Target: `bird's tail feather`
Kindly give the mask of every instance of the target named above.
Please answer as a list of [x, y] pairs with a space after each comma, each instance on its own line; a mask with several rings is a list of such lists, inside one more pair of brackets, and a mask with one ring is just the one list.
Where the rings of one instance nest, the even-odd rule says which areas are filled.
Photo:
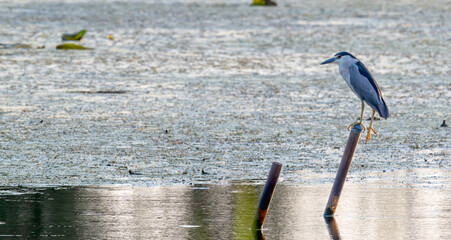
[[378, 111], [379, 115], [385, 119], [389, 118], [389, 110], [383, 98], [381, 98], [381, 104], [379, 104]]

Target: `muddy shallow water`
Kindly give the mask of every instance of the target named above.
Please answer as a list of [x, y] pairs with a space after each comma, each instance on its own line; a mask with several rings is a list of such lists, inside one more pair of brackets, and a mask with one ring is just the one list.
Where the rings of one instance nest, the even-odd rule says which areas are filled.
[[[107, 184], [165, 185], [264, 179], [272, 161], [284, 163], [283, 179], [296, 183], [314, 183], [324, 181], [319, 175], [328, 175], [330, 179], [338, 165], [348, 134], [346, 127], [358, 117], [361, 105], [340, 77], [336, 66], [319, 66], [320, 62], [339, 51], [346, 50], [352, 52], [366, 64], [378, 82], [391, 112], [390, 119], [377, 121], [374, 126], [379, 135], [373, 137], [370, 144], [358, 146], [351, 172], [364, 176], [368, 173], [418, 168], [450, 169], [450, 128], [439, 127], [444, 119], [451, 123], [450, 46], [450, 5], [443, 1], [385, 1], [379, 2], [337, 1], [280, 1], [277, 8], [250, 7], [248, 1], [113, 1], [1, 1], [0, 6], [0, 43], [11, 44], [17, 43], [30, 44], [31, 48], [0, 48], [0, 186], [102, 185]], [[89, 30], [81, 44], [95, 49], [88, 51], [61, 51], [55, 49], [63, 33], [73, 33], [83, 28]], [[130, 171], [141, 174], [131, 176]], [[113, 33], [114, 40], [107, 39]]]
[[[254, 239], [250, 228], [263, 186], [252, 182], [243, 183], [235, 182], [227, 185], [209, 185], [142, 187], [115, 186], [95, 187], [72, 187], [21, 189], [0, 189], [0, 237], [13, 236], [27, 238], [102, 239]], [[366, 183], [346, 183], [333, 223], [328, 226], [322, 216], [332, 184], [294, 185], [282, 183], [277, 188], [264, 227], [263, 233], [266, 239], [345, 239], [450, 239], [451, 202], [449, 200], [449, 171], [403, 171], [387, 174], [391, 180], [375, 179]], [[416, 173], [426, 176], [448, 176], [447, 180], [430, 180], [428, 184], [409, 183], [399, 184], [392, 180], [406, 180]]]

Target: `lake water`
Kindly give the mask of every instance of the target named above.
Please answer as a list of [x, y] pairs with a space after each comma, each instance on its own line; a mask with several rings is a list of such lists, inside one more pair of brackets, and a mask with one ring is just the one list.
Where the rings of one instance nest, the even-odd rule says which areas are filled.
[[[439, 127], [445, 119], [450, 125], [451, 107], [451, 6], [448, 0], [420, 1], [390, 1], [326, 0], [316, 1], [280, 0], [277, 8], [249, 7], [251, 0], [1, 0], [0, 5], [0, 236], [16, 238], [132, 239], [253, 239], [253, 234], [249, 229], [269, 167], [274, 160], [285, 165], [263, 231], [267, 239], [328, 239], [362, 239], [451, 239], [450, 179], [451, 127]], [[350, 51], [365, 64], [378, 82], [391, 114], [388, 120], [375, 120], [374, 127], [378, 134], [367, 144], [359, 143], [334, 222], [328, 226], [322, 216], [335, 173], [349, 133], [346, 128], [360, 116], [360, 103], [338, 73], [337, 66], [319, 66], [321, 62], [341, 51]], [[93, 49], [84, 51], [62, 51], [56, 49], [63, 34], [76, 32], [83, 29], [88, 31], [80, 44]], [[370, 112], [367, 106], [364, 124], [368, 127]]]
[[[94, 187], [23, 188], [4, 189], [0, 190], [0, 236], [15, 236], [26, 238], [118, 239], [253, 239], [253, 234], [250, 229], [263, 186], [252, 182], [244, 183], [236, 182], [224, 185], [202, 185], [159, 187], [132, 187], [128, 186]], [[391, 180], [374, 179], [366, 183], [346, 183], [338, 207], [334, 221], [330, 225], [326, 224], [323, 213], [333, 183], [308, 185], [290, 185], [282, 182], [277, 188], [265, 222], [263, 234], [268, 239], [451, 239], [451, 207], [449, 182], [449, 171], [434, 173], [448, 178], [437, 180], [430, 179], [421, 183], [400, 184], [393, 181], [408, 173], [402, 172], [390, 174]]]

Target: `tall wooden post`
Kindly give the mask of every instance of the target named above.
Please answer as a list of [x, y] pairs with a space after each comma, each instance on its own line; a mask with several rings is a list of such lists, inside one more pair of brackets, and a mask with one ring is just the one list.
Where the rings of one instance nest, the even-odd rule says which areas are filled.
[[350, 133], [339, 168], [337, 172], [336, 176], [329, 198], [324, 214], [324, 216], [333, 216], [336, 210], [338, 203], [346, 178], [348, 172], [356, 149], [359, 139], [361, 133], [364, 128], [359, 124], [355, 124]]

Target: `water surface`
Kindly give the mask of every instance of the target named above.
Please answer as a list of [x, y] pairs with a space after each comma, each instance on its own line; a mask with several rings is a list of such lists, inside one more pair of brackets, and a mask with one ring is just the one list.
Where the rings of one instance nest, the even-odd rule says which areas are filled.
[[[360, 103], [341, 78], [336, 66], [319, 66], [321, 62], [338, 52], [346, 50], [358, 57], [371, 71], [378, 83], [391, 112], [389, 120], [376, 121], [374, 126], [379, 135], [357, 149], [353, 171], [372, 172], [419, 168], [450, 168], [450, 128], [439, 127], [444, 119], [451, 123], [450, 58], [451, 9], [447, 0], [421, 1], [341, 1], [329, 0], [315, 1], [281, 0], [276, 8], [249, 7], [250, 0], [192, 0], [146, 1], [27, 0], [0, 2], [0, 43], [31, 43], [32, 48], [0, 49], [0, 186], [100, 185], [105, 184], [166, 185], [194, 182], [263, 179], [272, 161], [282, 162], [285, 167], [284, 179], [299, 182], [299, 171], [312, 171], [323, 174], [335, 172], [349, 132], [345, 129], [360, 116]], [[80, 44], [94, 49], [90, 51], [60, 51], [55, 49], [63, 34], [79, 31], [84, 28], [89, 30]], [[142, 173], [140, 177], [130, 175], [129, 170]], [[367, 107], [366, 118], [371, 115]], [[114, 40], [107, 39], [113, 33]]]
[[[127, 186], [95, 187], [41, 188], [32, 189], [22, 188], [4, 189], [0, 191], [0, 236], [7, 236], [86, 239], [253, 239], [253, 234], [250, 230], [260, 195], [263, 189], [261, 184], [236, 182], [232, 184], [158, 187], [133, 187]], [[328, 226], [322, 216], [332, 184], [296, 185], [278, 184], [265, 224], [263, 232], [266, 239], [341, 239], [450, 239], [451, 205], [449, 183], [448, 179], [419, 184], [413, 183], [399, 184], [389, 180], [375, 180], [370, 183], [346, 183], [334, 221]]]

